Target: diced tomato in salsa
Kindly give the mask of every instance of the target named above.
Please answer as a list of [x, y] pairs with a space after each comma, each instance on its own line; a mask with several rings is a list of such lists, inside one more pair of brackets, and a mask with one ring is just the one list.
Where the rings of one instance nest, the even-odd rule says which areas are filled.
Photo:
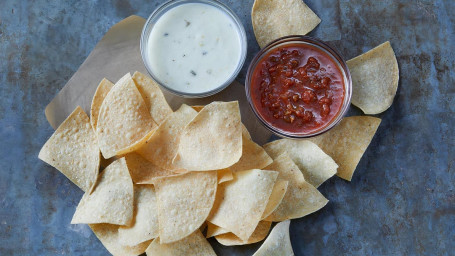
[[281, 130], [293, 133], [306, 134], [319, 130], [331, 122], [342, 108], [344, 97], [344, 84], [343, 75], [339, 67], [328, 54], [313, 46], [295, 43], [279, 47], [272, 50], [258, 62], [253, 72], [250, 91], [253, 103], [257, 111], [266, 122]]

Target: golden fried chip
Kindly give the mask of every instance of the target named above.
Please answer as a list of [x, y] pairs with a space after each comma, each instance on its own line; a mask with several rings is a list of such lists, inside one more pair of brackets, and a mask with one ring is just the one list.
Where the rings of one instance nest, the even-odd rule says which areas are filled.
[[238, 161], [242, 154], [242, 136], [240, 114], [238, 102], [214, 102], [204, 107], [190, 123], [186, 126], [181, 135], [178, 152], [173, 161], [174, 166], [183, 169], [190, 171], [203, 171], [223, 169], [232, 165]]
[[133, 246], [152, 239], [158, 237], [159, 228], [158, 225], [158, 216], [157, 211], [158, 209], [156, 195], [152, 185], [137, 185], [133, 188], [135, 192], [134, 197], [134, 218], [131, 226], [121, 226], [119, 229], [119, 237], [121, 245]]
[[252, 256], [293, 256], [294, 254], [291, 243], [290, 238], [289, 231], [290, 221], [288, 220], [283, 222], [278, 223], [272, 230], [268, 237], [257, 251]]
[[145, 102], [146, 106], [149, 111], [152, 118], [157, 124], [161, 124], [173, 111], [168, 104], [161, 90], [154, 80], [146, 75], [136, 71], [132, 77], [137, 87]]
[[262, 48], [272, 41], [281, 37], [291, 35], [305, 35], [315, 28], [321, 21], [319, 17], [301, 0], [282, 0], [278, 1], [262, 0], [255, 0], [253, 6], [251, 15], [253, 28], [258, 44]]
[[381, 119], [375, 117], [363, 116], [353, 116], [344, 118], [340, 123], [329, 131], [321, 135], [311, 138], [310, 140], [315, 143], [334, 159], [340, 166], [337, 173], [338, 176], [346, 180], [350, 181], [355, 170], [359, 162], [372, 139], [376, 131], [380, 124]]
[[256, 243], [265, 239], [271, 227], [272, 222], [266, 221], [260, 221], [252, 234], [248, 239], [247, 241], [244, 241], [232, 233], [228, 233], [222, 234], [215, 236], [215, 239], [221, 244], [226, 246], [243, 245], [249, 244]]
[[278, 208], [278, 207], [281, 203], [287, 191], [289, 183], [289, 181], [281, 179], [280, 180], [280, 174], [275, 184], [271, 194], [268, 202], [266, 208], [263, 213], [261, 219], [265, 219], [267, 217]]
[[103, 101], [106, 96], [112, 88], [114, 84], [105, 78], [100, 82], [98, 86], [94, 96], [92, 100], [90, 114], [90, 118], [91, 124], [94, 130], [96, 130], [97, 123], [100, 109]]
[[156, 131], [158, 127], [156, 125], [152, 130], [141, 139], [137, 141], [131, 145], [125, 148], [118, 151], [117, 151], [116, 155], [119, 156], [123, 156], [129, 153], [136, 151], [140, 148], [141, 148], [146, 144], [148, 140]]
[[86, 193], [83, 196], [77, 207], [74, 215], [71, 224], [86, 223], [86, 224], [101, 223], [106, 223], [120, 225], [130, 225], [133, 218], [133, 201], [134, 197], [133, 184], [124, 157], [115, 161], [106, 168], [100, 175], [92, 194]]
[[278, 206], [265, 220], [274, 222], [303, 217], [320, 209], [326, 205], [328, 201], [317, 189], [310, 184], [306, 182], [300, 170], [286, 153], [285, 153], [274, 159], [273, 163], [265, 168], [268, 170], [274, 170], [279, 172], [278, 180], [283, 180], [290, 181], [286, 192], [281, 202]]
[[233, 175], [232, 171], [229, 168], [225, 169], [217, 170], [218, 176], [218, 182], [219, 184], [224, 182], [229, 181], [233, 179]]
[[121, 244], [118, 231], [119, 227], [118, 225], [106, 224], [89, 224], [90, 227], [96, 236], [110, 253], [113, 255], [130, 256], [136, 256], [144, 253], [147, 248], [151, 242], [150, 240], [139, 244], [134, 246], [125, 246]]
[[138, 151], [144, 158], [152, 162], [156, 165], [164, 169], [171, 170], [176, 169], [172, 164], [173, 159], [177, 153], [179, 145], [179, 136], [185, 127], [198, 113], [190, 107], [183, 104], [177, 111], [169, 115], [169, 117], [158, 127], [156, 131]]
[[154, 183], [157, 195], [158, 203], [159, 236], [161, 243], [169, 243], [177, 241], [191, 234], [203, 224], [210, 212], [214, 203], [217, 186], [217, 172], [214, 171], [210, 172], [191, 172], [177, 176], [168, 177], [157, 179]]
[[283, 153], [286, 152], [299, 168], [302, 172], [304, 177], [307, 182], [316, 187], [320, 185], [335, 174], [338, 166], [332, 158], [321, 150], [317, 145], [308, 141], [300, 140], [280, 139], [264, 145], [264, 148], [269, 155], [274, 159]]
[[198, 105], [194, 106], [190, 106], [197, 112], [201, 112], [199, 111], [201, 110], [206, 106], [202, 105]]
[[88, 192], [94, 185], [97, 179], [100, 161], [100, 155], [96, 135], [91, 127], [89, 118], [83, 110], [78, 106], [57, 129], [41, 149], [38, 158], [59, 170], [63, 174], [85, 192]]
[[254, 169], [235, 173], [234, 180], [223, 183], [219, 185], [215, 203], [208, 219], [211, 223], [230, 231], [243, 240], [247, 240], [254, 231], [261, 218], [273, 189], [278, 173], [274, 171], [266, 171]]
[[366, 114], [378, 114], [388, 109], [392, 104], [398, 87], [399, 73], [398, 65], [395, 54], [391, 46], [389, 40], [373, 49], [346, 62], [348, 66], [351, 74], [353, 90], [352, 95], [352, 103], [359, 108]]
[[208, 238], [219, 235], [229, 233], [229, 231], [218, 226], [209, 222], [205, 222], [207, 223], [207, 233], [206, 237]]
[[129, 73], [118, 81], [107, 95], [102, 104], [99, 112], [98, 123], [96, 129], [100, 148], [103, 155], [106, 159], [116, 155], [120, 151], [129, 147], [144, 138], [156, 125], [149, 113], [142, 97], [135, 85]]
[[150, 256], [158, 255], [161, 256], [187, 256], [191, 255], [204, 256], [216, 256], [216, 255], [208, 241], [205, 239], [200, 230], [197, 230], [192, 234], [186, 237], [181, 240], [171, 243], [163, 244], [162, 242], [160, 245], [160, 238], [155, 239], [146, 250], [146, 254]]
[[[242, 122], [242, 135], [246, 137], [246, 138], [250, 140], [252, 139], [250, 134], [245, 125]], [[200, 110], [201, 110], [206, 106], [202, 105], [198, 105], [196, 106], [192, 106], [192, 107], [195, 111], [200, 112]]]
[[163, 169], [146, 160], [140, 155], [134, 152], [128, 154], [124, 156], [129, 170], [132, 178], [133, 182], [137, 184], [153, 184], [156, 179], [162, 177], [172, 176], [177, 174], [171, 171]]
[[273, 162], [272, 158], [269, 156], [263, 148], [255, 143], [251, 140], [244, 136], [242, 136], [242, 155], [237, 163], [228, 168], [234, 173], [240, 171], [254, 169], [261, 169]]

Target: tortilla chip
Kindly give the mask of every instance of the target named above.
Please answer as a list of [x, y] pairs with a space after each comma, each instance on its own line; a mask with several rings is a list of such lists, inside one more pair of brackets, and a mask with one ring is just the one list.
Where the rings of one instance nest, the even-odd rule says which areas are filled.
[[[242, 135], [246, 137], [246, 138], [250, 140], [252, 139], [250, 134], [245, 125], [242, 122], [241, 126], [242, 124]], [[198, 105], [196, 106], [192, 106], [192, 107], [195, 111], [200, 112], [200, 110], [201, 110], [206, 106], [202, 105]]]
[[244, 136], [242, 136], [242, 155], [239, 160], [239, 161], [229, 168], [233, 173], [240, 171], [254, 169], [261, 169], [273, 162], [272, 158], [269, 156], [263, 148]]
[[207, 233], [206, 237], [208, 238], [219, 235], [223, 234], [230, 233], [229, 231], [218, 226], [209, 222], [205, 222], [207, 223]]
[[96, 128], [100, 109], [105, 97], [112, 88], [115, 85], [104, 77], [103, 79], [99, 84], [92, 100], [90, 114], [90, 121], [93, 128], [96, 132]]
[[214, 102], [204, 107], [190, 123], [186, 126], [181, 135], [178, 152], [173, 161], [174, 166], [191, 171], [203, 171], [223, 169], [232, 165], [238, 161], [242, 154], [242, 136], [239, 106], [237, 101], [232, 102]]
[[268, 170], [274, 170], [279, 172], [278, 180], [283, 180], [290, 181], [286, 192], [281, 202], [278, 206], [265, 220], [274, 222], [303, 217], [320, 209], [326, 205], [328, 201], [317, 189], [307, 182], [305, 180], [301, 172], [297, 166], [286, 153], [284, 153], [275, 159], [273, 163], [265, 168]]
[[290, 256], [294, 255], [290, 238], [289, 231], [290, 221], [289, 220], [282, 222], [278, 223], [272, 230], [268, 237], [257, 251], [252, 255], [255, 256]]
[[203, 224], [210, 212], [214, 203], [217, 186], [217, 172], [191, 172], [177, 176], [167, 177], [156, 180], [155, 185], [158, 201], [158, 205], [159, 235], [161, 243], [169, 243], [177, 241], [191, 234]]
[[177, 174], [171, 171], [160, 168], [145, 159], [140, 155], [134, 152], [125, 155], [125, 159], [131, 176], [134, 183], [139, 184], [153, 184], [156, 179], [162, 177], [172, 176]]
[[77, 207], [74, 215], [71, 224], [86, 223], [86, 224], [101, 223], [106, 223], [120, 225], [130, 225], [133, 218], [133, 201], [134, 197], [133, 184], [124, 157], [115, 161], [111, 164], [101, 173], [96, 185], [92, 194], [86, 193], [83, 196]]
[[285, 195], [288, 188], [289, 182], [290, 181], [284, 180], [280, 180], [280, 174], [275, 184], [271, 194], [268, 202], [266, 208], [263, 213], [261, 219], [265, 219], [267, 217], [278, 208], [278, 207], [281, 203]]
[[232, 180], [234, 178], [233, 175], [232, 171], [228, 168], [226, 169], [222, 169], [217, 171], [218, 175], [218, 182], [219, 184], [224, 182]]
[[200, 230], [198, 230], [190, 235], [176, 242], [165, 244], [160, 243], [160, 238], [155, 239], [146, 250], [146, 254], [150, 256], [154, 255], [165, 256], [187, 256], [191, 255], [204, 256], [216, 256], [215, 252], [207, 240], [205, 239]]
[[278, 173], [274, 171], [266, 171], [254, 169], [235, 173], [234, 180], [223, 183], [219, 185], [215, 203], [208, 219], [211, 223], [230, 231], [243, 240], [247, 240], [254, 231], [261, 218], [273, 189]]
[[119, 227], [118, 225], [106, 224], [89, 224], [90, 227], [96, 236], [101, 242], [104, 246], [112, 255], [125, 256], [136, 256], [144, 253], [146, 249], [152, 241], [146, 241], [137, 245], [133, 246], [125, 246], [121, 244], [118, 231]]
[[264, 145], [264, 148], [269, 155], [274, 159], [286, 151], [291, 158], [302, 172], [304, 177], [307, 182], [316, 187], [320, 185], [335, 174], [338, 166], [332, 158], [321, 150], [317, 145], [306, 140], [300, 140], [280, 139]]
[[144, 138], [156, 125], [152, 119], [141, 96], [134, 83], [129, 73], [117, 82], [108, 94], [102, 104], [100, 109], [96, 131], [99, 140], [99, 144], [102, 154], [106, 159], [116, 155], [120, 151], [129, 147]]
[[190, 106], [197, 112], [201, 112], [199, 111], [201, 110], [206, 106], [204, 105], [198, 105], [194, 106]]
[[337, 162], [340, 166], [337, 173], [338, 176], [346, 180], [350, 181], [357, 166], [364, 153], [371, 141], [375, 133], [381, 122], [381, 119], [375, 117], [363, 116], [352, 116], [345, 118], [336, 126], [329, 131], [321, 135], [311, 138], [310, 140], [319, 146]]
[[271, 227], [272, 222], [266, 221], [260, 221], [257, 226], [253, 233], [248, 239], [249, 240], [245, 241], [242, 240], [232, 233], [228, 233], [215, 236], [215, 239], [221, 244], [227, 246], [243, 245], [255, 243], [259, 242], [265, 239]]
[[141, 95], [145, 102], [146, 107], [149, 111], [152, 118], [157, 124], [161, 124], [173, 111], [168, 104], [161, 90], [155, 81], [151, 78], [137, 71], [132, 75], [132, 77]]
[[251, 17], [255, 36], [260, 47], [262, 48], [272, 41], [281, 37], [291, 35], [305, 35], [314, 29], [321, 21], [319, 17], [301, 0], [283, 0], [279, 1], [261, 0], [255, 0], [252, 10]]
[[148, 139], [155, 133], [158, 127], [155, 126], [152, 130], [141, 139], [140, 140], [125, 148], [118, 151], [117, 151], [116, 155], [119, 156], [123, 156], [129, 153], [136, 151], [140, 148], [141, 148], [146, 144]]
[[152, 185], [136, 185], [134, 188], [135, 193], [134, 212], [133, 222], [131, 226], [121, 226], [119, 229], [119, 237], [121, 245], [133, 246], [152, 239], [158, 237], [158, 233], [159, 229], [158, 224], [158, 216], [157, 211], [158, 209], [156, 195]]
[[183, 104], [177, 111], [169, 115], [169, 117], [158, 127], [156, 131], [138, 151], [144, 158], [152, 162], [156, 165], [164, 169], [171, 170], [176, 169], [172, 164], [173, 159], [177, 153], [179, 145], [179, 136], [185, 127], [198, 113], [190, 107]]
[[94, 186], [98, 175], [100, 160], [100, 155], [96, 135], [91, 127], [89, 118], [82, 109], [78, 106], [57, 129], [44, 145], [40, 151], [38, 157], [43, 161], [56, 168], [86, 193]]
[[399, 75], [399, 69], [395, 54], [391, 46], [389, 40], [373, 49], [346, 62], [351, 73], [353, 90], [352, 95], [352, 103], [359, 108], [366, 114], [378, 114], [388, 109], [392, 104], [398, 87]]

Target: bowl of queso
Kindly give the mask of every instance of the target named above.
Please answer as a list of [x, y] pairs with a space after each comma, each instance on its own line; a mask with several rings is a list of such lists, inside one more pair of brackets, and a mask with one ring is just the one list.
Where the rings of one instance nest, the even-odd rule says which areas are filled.
[[318, 135], [335, 126], [342, 118], [349, 108], [352, 91], [351, 77], [347, 65], [335, 50], [320, 40], [305, 36], [287, 36], [272, 42], [260, 51], [254, 58], [249, 67], [245, 86], [248, 100], [253, 111], [261, 122], [270, 130], [278, 136], [292, 138], [304, 138]]
[[146, 22], [143, 29], [140, 43], [142, 59], [149, 74], [163, 88], [177, 95], [185, 97], [203, 97], [212, 95], [226, 88], [235, 78], [243, 66], [246, 57], [247, 45], [245, 30], [238, 17], [225, 5], [215, 0], [173, 0], [163, 4], [152, 13]]

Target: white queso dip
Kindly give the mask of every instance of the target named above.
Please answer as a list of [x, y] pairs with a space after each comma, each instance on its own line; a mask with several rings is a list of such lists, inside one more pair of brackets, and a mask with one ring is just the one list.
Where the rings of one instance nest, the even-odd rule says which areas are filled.
[[184, 93], [195, 94], [209, 92], [223, 85], [236, 72], [242, 57], [242, 38], [238, 27], [233, 18], [222, 10], [212, 5], [201, 3], [185, 3], [170, 9], [159, 17], [150, 32], [146, 47], [148, 47], [145, 58], [150, 70], [158, 81], [173, 90]]

